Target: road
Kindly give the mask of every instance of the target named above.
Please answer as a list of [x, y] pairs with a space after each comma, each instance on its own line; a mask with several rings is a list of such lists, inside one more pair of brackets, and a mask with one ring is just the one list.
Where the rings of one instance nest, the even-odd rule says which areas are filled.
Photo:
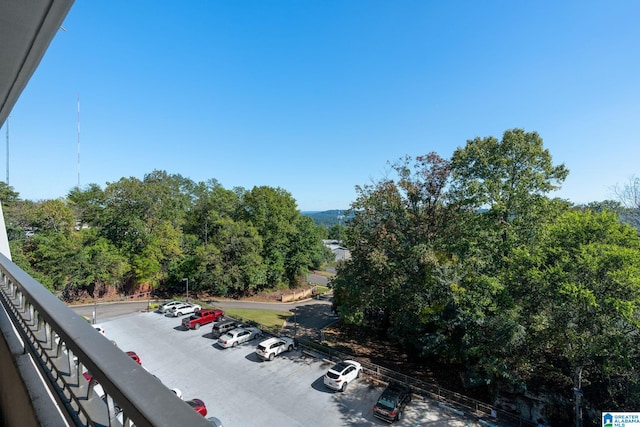
[[[208, 302], [213, 306], [224, 309], [228, 308], [285, 311], [290, 311], [292, 316], [285, 328], [289, 329], [297, 327], [297, 336], [305, 336], [316, 337], [321, 329], [336, 321], [338, 317], [332, 312], [330, 299], [326, 297], [289, 303], [278, 303], [256, 302], [214, 299]], [[140, 301], [138, 302], [116, 302], [110, 303], [70, 306], [76, 313], [90, 321], [95, 319], [95, 323], [101, 323], [106, 320], [133, 313], [146, 311], [151, 304], [157, 304], [157, 301]]]
[[[219, 308], [253, 309], [260, 310], [289, 311], [293, 312], [297, 307], [298, 324], [304, 327], [319, 329], [338, 319], [330, 312], [331, 302], [326, 296], [319, 299], [312, 299], [287, 303], [252, 302], [220, 299], [214, 299], [207, 302]], [[136, 312], [147, 311], [151, 304], [158, 304], [157, 300], [143, 301], [119, 302], [95, 304], [77, 305], [70, 306], [75, 312], [89, 320], [95, 319], [97, 324], [103, 319], [108, 319]], [[307, 282], [320, 285], [327, 285], [329, 280], [325, 275], [310, 273], [307, 277]]]

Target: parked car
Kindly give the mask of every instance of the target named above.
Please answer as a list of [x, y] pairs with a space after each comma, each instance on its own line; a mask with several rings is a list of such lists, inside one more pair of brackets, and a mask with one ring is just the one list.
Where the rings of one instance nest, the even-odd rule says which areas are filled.
[[183, 395], [181, 390], [177, 388], [172, 388], [171, 391], [175, 393], [178, 398], [182, 400], [183, 399]]
[[262, 332], [259, 328], [255, 327], [246, 326], [244, 327], [236, 328], [224, 334], [218, 338], [218, 343], [222, 348], [234, 347], [242, 343], [250, 341], [258, 337], [262, 336]]
[[200, 326], [221, 320], [224, 316], [224, 311], [217, 309], [203, 309], [196, 312], [191, 316], [182, 320], [182, 326], [188, 330], [191, 329], [199, 329]]
[[218, 418], [214, 417], [208, 417], [207, 420], [208, 421], [214, 426], [217, 427], [223, 427], [223, 423]]
[[256, 354], [261, 358], [265, 360], [273, 360], [275, 356], [280, 354], [286, 351], [291, 351], [294, 347], [294, 343], [293, 339], [286, 337], [278, 337], [280, 338], [273, 337], [275, 338], [270, 338], [260, 343], [256, 348]]
[[[103, 388], [97, 380], [93, 380], [93, 390], [98, 396], [104, 400], [105, 400], [107, 396]], [[90, 371], [84, 371], [83, 376], [88, 383], [92, 383], [93, 376]], [[119, 408], [116, 404], [117, 409], [116, 411], [116, 415], [119, 411]]]
[[404, 408], [411, 400], [411, 389], [407, 385], [395, 382], [390, 382], [378, 399], [377, 403], [374, 405], [373, 410], [374, 416], [388, 422], [392, 422], [401, 419]]
[[126, 354], [131, 357], [134, 361], [140, 365], [143, 365], [141, 364], [141, 360], [140, 358], [135, 352], [131, 351], [127, 351]]
[[165, 314], [169, 313], [172, 311], [173, 307], [180, 305], [184, 303], [183, 301], [174, 300], [161, 304], [158, 309], [159, 312]]
[[218, 338], [228, 332], [239, 327], [241, 323], [237, 321], [233, 320], [225, 320], [223, 321], [214, 323], [212, 327], [212, 334], [213, 338]]
[[205, 404], [202, 400], [198, 399], [192, 399], [185, 402], [190, 405], [195, 410], [204, 417], [205, 416], [207, 415], [207, 409]]
[[347, 389], [348, 384], [359, 377], [362, 370], [362, 366], [359, 362], [351, 360], [344, 360], [336, 364], [331, 368], [327, 372], [324, 376], [324, 384], [331, 389], [343, 392]]
[[103, 335], [105, 335], [105, 330], [103, 326], [99, 324], [93, 324], [94, 329]]
[[188, 314], [194, 313], [200, 310], [202, 307], [196, 304], [186, 303], [181, 304], [173, 307], [169, 314], [174, 317], [179, 317]]

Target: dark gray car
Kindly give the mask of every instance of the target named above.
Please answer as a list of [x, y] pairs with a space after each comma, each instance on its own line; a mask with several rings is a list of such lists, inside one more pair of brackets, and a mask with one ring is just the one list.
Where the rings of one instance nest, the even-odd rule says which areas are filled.
[[240, 322], [235, 321], [231, 320], [225, 320], [227, 321], [217, 322], [213, 324], [212, 330], [212, 334], [214, 338], [218, 338], [223, 335], [229, 331], [234, 329], [240, 326]]

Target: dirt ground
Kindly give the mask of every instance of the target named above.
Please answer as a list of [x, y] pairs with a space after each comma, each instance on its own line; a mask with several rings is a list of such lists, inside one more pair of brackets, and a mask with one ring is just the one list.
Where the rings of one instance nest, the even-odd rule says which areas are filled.
[[443, 388], [487, 403], [491, 403], [486, 389], [469, 389], [464, 387], [462, 379], [462, 368], [458, 366], [440, 364], [421, 359], [412, 359], [396, 344], [379, 337], [377, 333], [363, 328], [346, 327], [338, 322], [324, 330], [324, 337], [331, 347], [338, 351], [356, 356], [360, 359]]

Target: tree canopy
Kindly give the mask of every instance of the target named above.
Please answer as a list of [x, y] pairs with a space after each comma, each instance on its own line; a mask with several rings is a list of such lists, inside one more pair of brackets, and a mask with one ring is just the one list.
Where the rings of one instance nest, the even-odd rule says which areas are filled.
[[283, 188], [255, 187], [251, 190], [223, 188], [216, 180], [196, 183], [179, 175], [156, 170], [139, 179], [131, 177], [108, 183], [104, 189], [92, 183], [83, 189], [73, 188], [66, 199], [36, 202], [20, 201], [10, 188], [0, 188], [6, 194], [11, 213], [9, 217], [12, 251], [16, 256], [16, 262], [54, 291], [69, 295], [109, 288], [118, 293], [129, 292], [142, 288], [181, 288], [183, 279], [188, 278], [192, 290], [220, 295], [244, 295], [279, 286], [297, 286], [309, 268], [317, 267], [327, 259], [321, 240], [322, 230], [297, 210], [295, 200]]
[[456, 150], [449, 161], [432, 152], [414, 159], [407, 157], [391, 165], [397, 175], [357, 188], [357, 199], [352, 203], [346, 232], [352, 258], [339, 266], [334, 284], [335, 306], [344, 322], [376, 328], [417, 357], [463, 367], [465, 386], [483, 386], [493, 396], [503, 393], [548, 393], [543, 415], [553, 425], [566, 425], [571, 420], [573, 388], [583, 390], [589, 410], [639, 407], [640, 401], [638, 373], [640, 304], [640, 242], [638, 230], [623, 223], [609, 203], [576, 209], [567, 201], [548, 197], [551, 192], [560, 187], [569, 172], [564, 165], [555, 165], [539, 134], [516, 129], [506, 131], [501, 140], [493, 137], [475, 138]]
[[618, 410], [640, 407], [639, 353], [640, 299], [640, 241], [638, 224], [637, 179], [620, 191], [620, 201], [603, 201], [577, 206], [549, 195], [563, 184], [570, 171], [562, 164], [556, 165], [538, 133], [511, 128], [500, 138], [490, 137], [470, 139], [448, 159], [433, 152], [414, 158], [407, 156], [391, 164], [393, 175], [356, 188], [357, 196], [336, 227], [326, 230], [298, 211], [295, 199], [284, 189], [265, 186], [226, 189], [215, 180], [195, 183], [181, 176], [155, 170], [142, 179], [123, 178], [102, 188], [96, 185], [73, 189], [65, 199], [36, 202], [22, 201], [9, 186], [0, 186], [5, 202], [8, 232], [14, 261], [55, 293], [66, 295], [111, 287], [123, 292], [138, 288], [181, 289], [186, 278], [194, 291], [237, 296], [275, 288], [297, 286], [306, 272], [330, 258], [320, 240], [327, 236], [341, 240], [350, 249], [352, 258], [339, 264], [334, 282], [334, 306], [345, 323], [373, 328], [406, 350], [413, 358], [461, 367], [464, 386], [482, 388], [495, 397], [504, 392], [538, 396], [545, 401], [541, 414], [552, 425], [570, 425], [575, 389], [583, 392], [588, 415], [601, 409]]

